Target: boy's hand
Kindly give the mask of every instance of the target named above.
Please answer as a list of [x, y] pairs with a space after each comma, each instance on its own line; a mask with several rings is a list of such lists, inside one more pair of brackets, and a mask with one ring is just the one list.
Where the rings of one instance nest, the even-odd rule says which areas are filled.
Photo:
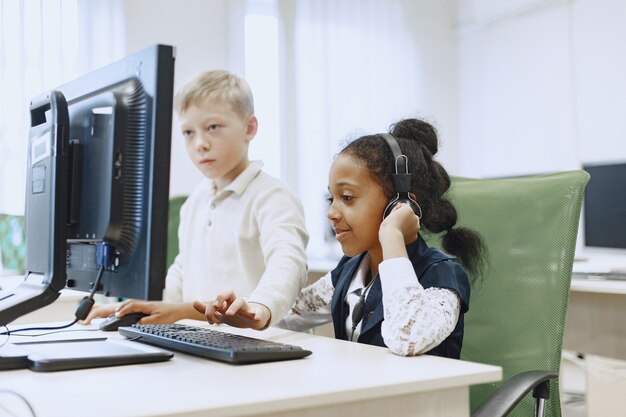
[[246, 302], [242, 297], [237, 297], [232, 290], [227, 290], [217, 296], [213, 302], [205, 302], [195, 301], [193, 305], [196, 310], [205, 315], [208, 323], [213, 324], [225, 323], [234, 327], [245, 328], [250, 328], [258, 330], [265, 329], [269, 324], [271, 317], [271, 312], [265, 305], [253, 302]]
[[119, 302], [114, 304], [102, 305], [94, 305], [85, 319], [79, 322], [81, 324], [87, 325], [95, 318], [109, 317], [110, 315], [114, 314], [119, 306]]
[[190, 318], [199, 319], [197, 313], [189, 303], [177, 303], [155, 302], [135, 300], [128, 300], [121, 304], [118, 308], [116, 312], [118, 316], [123, 316], [130, 313], [140, 312], [148, 315], [139, 321], [140, 324], [169, 324], [185, 318]]

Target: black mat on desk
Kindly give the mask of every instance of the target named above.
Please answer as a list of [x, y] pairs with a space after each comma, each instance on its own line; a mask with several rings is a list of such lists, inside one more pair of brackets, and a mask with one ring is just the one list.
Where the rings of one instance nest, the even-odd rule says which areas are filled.
[[167, 361], [173, 357], [173, 353], [154, 347], [122, 339], [96, 338], [81, 339], [46, 341], [34, 341], [13, 343], [0, 349], [0, 370], [27, 368], [38, 372], [58, 371], [156, 362]]

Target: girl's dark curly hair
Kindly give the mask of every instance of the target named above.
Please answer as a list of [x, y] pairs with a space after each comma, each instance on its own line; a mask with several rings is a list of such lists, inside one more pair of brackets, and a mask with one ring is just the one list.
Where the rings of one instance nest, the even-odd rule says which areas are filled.
[[[412, 175], [411, 191], [422, 209], [421, 227], [433, 233], [445, 232], [442, 239], [442, 243], [444, 250], [458, 257], [463, 265], [473, 277], [479, 276], [483, 266], [485, 247], [479, 235], [473, 230], [463, 227], [455, 227], [457, 220], [457, 210], [445, 195], [450, 186], [450, 179], [448, 173], [433, 157], [438, 152], [438, 139], [436, 129], [427, 122], [417, 119], [405, 119], [391, 126], [390, 132], [396, 139], [409, 162], [409, 171]], [[368, 135], [351, 142], [340, 152], [365, 165], [364, 166], [377, 181], [390, 201], [396, 194], [392, 178], [395, 169], [394, 157], [386, 141], [380, 135]]]

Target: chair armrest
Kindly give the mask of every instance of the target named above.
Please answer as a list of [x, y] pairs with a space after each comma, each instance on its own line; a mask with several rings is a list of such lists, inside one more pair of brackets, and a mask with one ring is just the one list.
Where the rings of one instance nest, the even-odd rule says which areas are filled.
[[472, 417], [490, 417], [505, 416], [532, 390], [543, 383], [552, 379], [558, 378], [558, 373], [543, 371], [528, 371], [516, 375], [505, 381], [472, 415]]

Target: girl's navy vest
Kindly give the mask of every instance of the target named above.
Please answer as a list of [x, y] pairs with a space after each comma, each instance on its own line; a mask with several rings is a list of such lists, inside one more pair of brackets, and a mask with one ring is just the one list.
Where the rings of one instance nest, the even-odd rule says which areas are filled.
[[[461, 351], [464, 327], [463, 314], [468, 311], [470, 292], [470, 285], [467, 275], [460, 265], [452, 260], [456, 259], [436, 249], [429, 248], [420, 236], [416, 241], [406, 246], [408, 254], [419, 281], [424, 288], [437, 287], [451, 289], [459, 295], [461, 302], [460, 316], [456, 326], [451, 334], [438, 346], [425, 353], [427, 354], [459, 359]], [[332, 299], [332, 314], [336, 339], [348, 340], [345, 323], [348, 316], [349, 310], [346, 300], [347, 291], [353, 276], [365, 253], [349, 258], [344, 256], [335, 269], [331, 273], [331, 278], [335, 289]], [[381, 331], [381, 326], [384, 319], [381, 287], [379, 278], [372, 285], [364, 306], [364, 313], [358, 342], [372, 345], [385, 346]]]

